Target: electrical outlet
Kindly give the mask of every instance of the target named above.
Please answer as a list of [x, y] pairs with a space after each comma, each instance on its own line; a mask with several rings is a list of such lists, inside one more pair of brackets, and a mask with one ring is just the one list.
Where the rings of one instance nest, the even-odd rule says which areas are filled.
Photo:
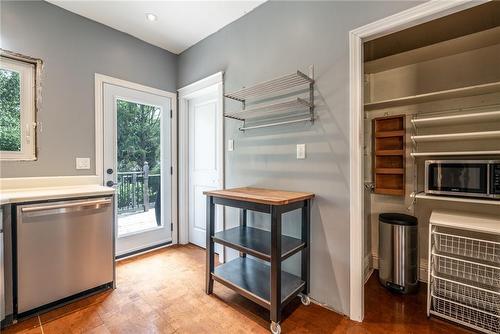
[[297, 144], [296, 149], [296, 155], [297, 159], [305, 159], [306, 157], [306, 148], [305, 144]]
[[234, 140], [230, 139], [228, 141], [228, 151], [234, 151]]
[[76, 169], [90, 169], [90, 158], [76, 158]]

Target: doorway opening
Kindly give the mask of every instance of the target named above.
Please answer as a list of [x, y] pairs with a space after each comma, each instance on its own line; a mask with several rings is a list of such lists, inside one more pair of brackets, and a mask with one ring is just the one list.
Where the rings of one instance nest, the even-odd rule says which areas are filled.
[[102, 109], [103, 157], [103, 184], [116, 188], [115, 197], [115, 257], [120, 258], [130, 256], [151, 249], [177, 242], [176, 227], [176, 197], [175, 166], [176, 146], [175, 134], [176, 126], [174, 117], [175, 99], [174, 94], [96, 74], [96, 92], [97, 102], [101, 101]]
[[[497, 48], [500, 44], [498, 26], [484, 26], [495, 21], [473, 16], [478, 12], [493, 13], [494, 2], [485, 4], [469, 2], [440, 4], [431, 2], [351, 31], [351, 240], [364, 240], [363, 244], [351, 242], [351, 290], [350, 319], [362, 321], [367, 307], [377, 307], [380, 311], [380, 304], [367, 301], [365, 306], [364, 285], [374, 269], [387, 268], [391, 261], [378, 246], [387, 242], [380, 237], [387, 234], [380, 229], [379, 214], [391, 212], [407, 214], [418, 218], [418, 241], [417, 262], [412, 271], [414, 277], [421, 282], [432, 281], [429, 259], [429, 217], [433, 210], [455, 206], [468, 211], [483, 211], [486, 207], [453, 203], [442, 198], [425, 197], [425, 159], [454, 159], [499, 153], [498, 141], [482, 138], [472, 141], [457, 141], [446, 134], [469, 133], [480, 130], [494, 131], [493, 121], [478, 127], [478, 122], [455, 122], [441, 123], [441, 119], [457, 119], [470, 114], [486, 114], [499, 104], [498, 85], [500, 78], [498, 71], [492, 72], [490, 68], [498, 68]], [[429, 297], [426, 314], [424, 305], [421, 315], [428, 316], [432, 303]], [[370, 280], [369, 287], [379, 279], [375, 276]], [[428, 292], [424, 287], [421, 292], [425, 296]]]
[[[203, 248], [206, 246], [206, 198], [202, 192], [224, 188], [224, 161], [223, 126], [224, 122], [223, 113], [223, 73], [220, 72], [180, 89], [179, 94], [179, 161], [180, 165], [179, 182], [179, 196], [180, 228], [179, 239], [181, 244], [191, 243]], [[216, 230], [222, 230], [224, 214], [223, 208], [216, 208]], [[218, 245], [216, 251], [219, 255], [219, 261], [223, 261], [223, 247]]]

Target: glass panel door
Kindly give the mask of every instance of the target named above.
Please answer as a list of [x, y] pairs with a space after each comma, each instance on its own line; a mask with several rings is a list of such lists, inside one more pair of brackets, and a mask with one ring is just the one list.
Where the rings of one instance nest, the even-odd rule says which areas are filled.
[[118, 256], [135, 252], [171, 241], [171, 176], [170, 172], [171, 146], [170, 98], [155, 95], [122, 87], [105, 84], [104, 90], [105, 118], [104, 122], [105, 144], [104, 154], [105, 184], [113, 184], [116, 190], [116, 255]]

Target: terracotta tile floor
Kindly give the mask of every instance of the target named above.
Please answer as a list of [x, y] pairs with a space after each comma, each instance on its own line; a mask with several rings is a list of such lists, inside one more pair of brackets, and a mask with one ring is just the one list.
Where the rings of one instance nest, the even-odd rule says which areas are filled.
[[[129, 333], [133, 334], [150, 333], [268, 333], [268, 312], [262, 308], [216, 283], [213, 296], [207, 296], [204, 292], [205, 252], [193, 245], [170, 247], [118, 263], [117, 270], [117, 289], [92, 296], [44, 314], [29, 319], [3, 330], [2, 333], [48, 334], [59, 333]], [[330, 333], [353, 334], [397, 333], [469, 333], [465, 330], [435, 319], [427, 320], [425, 313], [425, 288], [418, 295], [402, 297], [394, 295], [382, 288], [373, 275], [366, 286], [366, 320], [362, 323], [356, 323], [343, 316], [313, 304], [305, 308], [296, 300], [286, 308], [281, 333]]]

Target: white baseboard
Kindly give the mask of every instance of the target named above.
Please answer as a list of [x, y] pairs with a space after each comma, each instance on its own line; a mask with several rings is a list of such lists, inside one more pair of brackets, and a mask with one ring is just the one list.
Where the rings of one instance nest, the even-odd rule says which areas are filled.
[[[421, 259], [419, 265], [419, 281], [427, 283], [428, 277], [428, 261], [423, 259]], [[372, 270], [375, 269], [379, 269], [379, 261], [378, 254], [374, 253], [371, 256], [371, 258], [368, 254], [365, 258], [365, 279], [366, 277], [367, 269], [366, 271], [367, 262], [369, 263], [371, 259], [372, 267], [371, 265]]]
[[374, 270], [373, 261], [373, 259], [371, 255], [369, 254], [367, 254], [364, 259], [364, 281], [365, 285], [366, 283], [371, 276]]

